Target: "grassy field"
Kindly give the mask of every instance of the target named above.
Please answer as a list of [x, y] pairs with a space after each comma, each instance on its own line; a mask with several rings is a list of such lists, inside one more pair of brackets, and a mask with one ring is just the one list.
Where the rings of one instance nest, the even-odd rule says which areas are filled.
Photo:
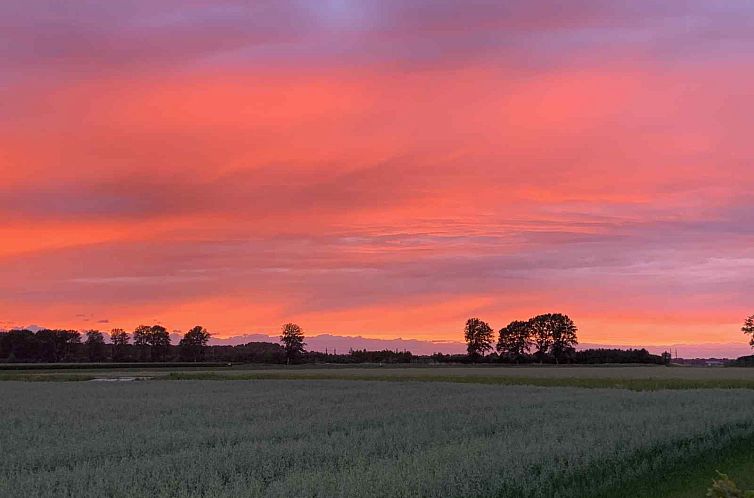
[[[153, 381], [118, 383], [0, 382], [0, 443], [5, 457], [0, 461], [0, 496], [167, 496], [430, 496], [591, 497], [702, 497], [716, 469], [740, 477], [754, 474], [754, 389], [663, 390], [638, 392], [625, 389], [592, 389], [436, 382], [310, 380]], [[442, 374], [486, 378], [481, 369], [457, 369]], [[575, 380], [596, 379], [578, 370]]]
[[640, 391], [655, 390], [716, 389], [754, 389], [754, 378], [750, 378], [748, 369], [732, 369], [724, 375], [714, 375], [717, 371], [710, 369], [708, 377], [699, 376], [705, 369], [680, 369], [676, 375], [667, 375], [667, 368], [655, 369], [651, 367], [615, 369], [611, 370], [590, 368], [574, 369], [534, 368], [518, 369], [505, 367], [493, 369], [377, 369], [308, 370], [281, 369], [261, 371], [218, 371], [192, 372], [184, 371], [172, 372], [155, 377], [174, 380], [324, 380], [440, 382], [503, 385], [521, 385], [551, 387], [612, 388]]
[[393, 365], [366, 364], [354, 365], [314, 364], [292, 365], [238, 364], [230, 366], [220, 366], [216, 364], [183, 364], [177, 363], [152, 364], [146, 363], [132, 364], [122, 363], [51, 365], [41, 364], [0, 364], [0, 375], [12, 374], [22, 365], [24, 369], [17, 373], [62, 374], [132, 375], [136, 371], [146, 375], [164, 375], [168, 372], [212, 372], [230, 375], [244, 375], [261, 373], [278, 374], [283, 373], [303, 376], [315, 376], [323, 374], [336, 374], [345, 378], [352, 376], [361, 378], [389, 376], [430, 377], [522, 377], [526, 378], [637, 379], [719, 380], [754, 380], [754, 368], [732, 367], [695, 367], [647, 365], [533, 365], [519, 366], [494, 364], [488, 365], [423, 365], [419, 364]]
[[60, 380], [73, 381], [136, 376], [172, 380], [357, 380], [468, 383], [502, 385], [524, 385], [550, 387], [620, 388], [635, 390], [693, 389], [754, 389], [754, 368], [708, 368], [645, 366], [426, 366], [381, 367], [376, 365], [350, 366], [314, 366], [308, 365], [285, 367], [280, 366], [236, 365], [231, 367], [195, 366], [188, 368], [179, 366], [154, 368], [146, 367], [67, 370], [40, 369], [25, 371], [3, 371], [0, 365], [0, 380], [36, 380], [41, 381]]

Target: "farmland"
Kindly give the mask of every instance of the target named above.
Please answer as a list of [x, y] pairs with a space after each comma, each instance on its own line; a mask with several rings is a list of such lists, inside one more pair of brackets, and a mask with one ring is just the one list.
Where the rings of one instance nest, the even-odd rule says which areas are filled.
[[22, 370], [16, 370], [16, 364], [0, 365], [0, 380], [91, 380], [97, 378], [136, 376], [158, 379], [191, 380], [351, 380], [444, 382], [502, 385], [523, 385], [551, 387], [618, 388], [638, 390], [720, 388], [737, 388], [754, 389], [754, 368], [703, 368], [648, 366], [465, 366], [393, 366], [365, 365], [356, 367], [301, 365], [286, 367], [282, 366], [238, 365], [220, 367], [213, 365], [186, 367], [179, 365], [165, 364], [157, 366], [139, 365], [127, 368], [124, 364], [117, 368], [95, 368], [91, 366], [74, 364], [76, 369], [61, 368], [57, 364], [53, 370], [42, 365], [26, 364]]
[[[754, 442], [754, 389], [690, 389], [635, 391], [624, 389], [525, 386], [443, 382], [420, 382], [320, 380], [200, 380], [111, 383], [1, 382], [0, 443], [5, 458], [0, 462], [0, 496], [458, 496], [573, 497], [702, 496], [719, 463], [751, 470], [748, 450]], [[512, 372], [525, 369], [450, 369], [443, 374], [488, 377], [490, 372]], [[679, 475], [686, 481], [699, 479], [703, 486], [690, 494], [674, 494]], [[606, 369], [573, 370], [571, 379], [599, 378]], [[614, 370], [610, 378], [649, 370], [640, 368]], [[344, 377], [355, 371], [386, 375], [379, 369], [338, 370]], [[551, 373], [546, 378], [565, 374], [566, 369], [528, 369]], [[293, 370], [301, 375], [314, 375], [322, 370]], [[704, 475], [688, 475], [689, 469], [704, 469]], [[229, 370], [237, 376], [249, 375], [249, 371]], [[711, 375], [724, 380], [725, 369]], [[744, 372], [727, 373], [743, 380]], [[395, 369], [401, 372], [416, 372], [421, 369]], [[656, 369], [656, 377], [671, 369]], [[531, 371], [521, 378], [537, 378]]]

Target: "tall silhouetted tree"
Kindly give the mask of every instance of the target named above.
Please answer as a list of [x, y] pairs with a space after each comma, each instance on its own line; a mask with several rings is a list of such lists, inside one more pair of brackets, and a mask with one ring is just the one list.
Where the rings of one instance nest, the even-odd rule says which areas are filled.
[[144, 361], [148, 358], [147, 353], [150, 349], [150, 345], [151, 327], [146, 325], [140, 325], [133, 331], [133, 344], [135, 347], [137, 355], [137, 359], [140, 361]]
[[535, 349], [536, 347], [535, 355], [541, 363], [550, 353], [553, 342], [553, 331], [555, 324], [552, 318], [553, 314], [542, 314], [530, 319], [529, 325], [532, 335], [532, 339]]
[[464, 333], [465, 340], [467, 344], [467, 350], [469, 357], [475, 360], [487, 352], [492, 349], [493, 337], [493, 330], [487, 323], [477, 318], [469, 318], [466, 323]]
[[301, 327], [293, 323], [288, 323], [283, 326], [283, 328], [280, 338], [285, 350], [287, 364], [298, 358], [304, 351], [305, 342], [304, 341], [305, 338]]
[[104, 338], [103, 334], [99, 331], [95, 330], [90, 330], [86, 332], [85, 347], [89, 360], [93, 362], [101, 361], [103, 359], [105, 347]]
[[110, 338], [112, 345], [112, 357], [113, 361], [122, 361], [125, 357], [130, 338], [129, 334], [123, 329], [113, 329], [110, 334]]
[[204, 358], [204, 352], [211, 335], [206, 329], [200, 326], [196, 326], [188, 331], [180, 341], [179, 343], [181, 358], [190, 361], [202, 361]]
[[575, 347], [578, 343], [576, 335], [577, 329], [573, 321], [566, 315], [558, 313], [550, 316], [553, 324], [552, 331], [552, 340], [551, 353], [557, 363], [572, 358], [575, 351]]
[[532, 344], [529, 322], [521, 321], [513, 321], [499, 331], [499, 337], [496, 349], [499, 354], [507, 357], [517, 362], [527, 354]]
[[754, 315], [747, 317], [741, 330], [746, 334], [751, 335], [750, 341], [750, 345], [754, 348]]
[[153, 325], [150, 329], [148, 343], [150, 347], [150, 359], [153, 361], [165, 361], [170, 345], [170, 336], [166, 328], [160, 325]]
[[575, 346], [577, 343], [576, 333], [577, 329], [574, 323], [568, 316], [558, 313], [550, 313], [537, 316], [529, 320], [529, 326], [532, 332], [532, 339], [536, 350], [535, 355], [540, 362], [549, 357], [553, 359], [558, 363], [572, 356], [575, 351]]

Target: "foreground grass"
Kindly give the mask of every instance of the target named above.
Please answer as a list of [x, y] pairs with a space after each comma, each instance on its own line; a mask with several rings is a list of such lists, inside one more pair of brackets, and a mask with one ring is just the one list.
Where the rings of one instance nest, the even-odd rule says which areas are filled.
[[599, 498], [705, 498], [707, 491], [719, 471], [734, 479], [742, 489], [754, 488], [754, 438], [741, 438], [724, 447], [708, 453], [697, 455], [682, 463], [667, 467], [660, 473], [651, 474], [624, 484], [620, 489], [613, 490]]
[[260, 372], [249, 373], [230, 373], [204, 372], [195, 373], [183, 372], [173, 372], [157, 378], [168, 380], [330, 380], [408, 382], [441, 382], [494, 385], [516, 385], [550, 387], [575, 387], [596, 389], [600, 388], [625, 389], [636, 391], [676, 390], [697, 389], [754, 389], [754, 380], [742, 379], [688, 379], [666, 378], [581, 378], [567, 377], [567, 371], [562, 371], [563, 377], [507, 377], [499, 375], [489, 376], [475, 375], [466, 376], [458, 374], [452, 375], [412, 375], [408, 373], [397, 375], [372, 375], [344, 374], [336, 372]]
[[[38, 383], [0, 383], [0, 397], [14, 401], [0, 405], [0, 442], [5, 458], [0, 461], [0, 496], [48, 497], [153, 496], [171, 497], [362, 496], [464, 496], [554, 498], [655, 497], [643, 492], [656, 489], [652, 479], [670, 480], [674, 472], [697, 468], [700, 461], [715, 460], [754, 442], [754, 392], [722, 390], [642, 392], [470, 384], [400, 382], [356, 382], [310, 380], [267, 382], [230, 381], [226, 382]], [[711, 471], [698, 486], [703, 493], [714, 475]]]

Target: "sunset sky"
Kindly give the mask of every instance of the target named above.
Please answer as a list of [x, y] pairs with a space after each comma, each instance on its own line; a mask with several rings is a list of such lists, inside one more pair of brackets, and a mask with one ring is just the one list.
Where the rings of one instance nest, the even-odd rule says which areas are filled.
[[446, 1], [442, 0], [70, 1], [6, 0], [0, 8], [0, 328], [27, 325], [107, 329], [156, 322], [184, 330], [199, 322], [219, 336], [276, 332], [285, 321], [296, 321], [310, 334], [362, 335], [366, 337], [461, 340], [465, 318], [478, 315], [497, 329], [511, 321], [550, 311], [568, 313], [579, 327], [581, 342], [637, 345], [746, 342], [739, 325], [754, 307], [754, 6], [749, 1]]

